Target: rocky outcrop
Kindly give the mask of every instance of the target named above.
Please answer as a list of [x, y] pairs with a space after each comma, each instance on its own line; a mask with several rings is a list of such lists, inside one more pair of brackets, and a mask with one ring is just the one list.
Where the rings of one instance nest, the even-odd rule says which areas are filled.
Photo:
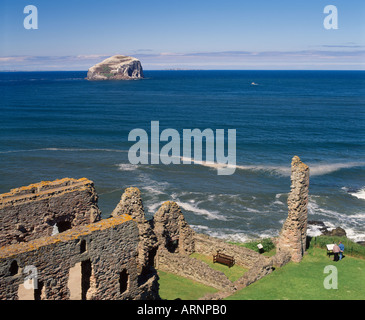
[[320, 233], [321, 231], [321, 235], [330, 236], [346, 237], [347, 235], [345, 229], [344, 229], [340, 227], [333, 228], [335, 229], [328, 230], [329, 227], [326, 226], [324, 222], [320, 221], [308, 221], [308, 227], [316, 228]]
[[89, 80], [132, 80], [144, 78], [142, 65], [140, 61], [134, 57], [119, 55], [115, 55], [89, 68], [86, 79]]
[[[277, 252], [281, 255], [286, 254], [290, 255], [292, 261], [297, 262], [301, 261], [306, 248], [307, 224], [307, 211], [309, 182], [309, 167], [302, 162], [299, 157], [294, 156], [291, 165], [291, 190], [287, 201], [288, 205], [288, 216], [281, 230], [277, 244]], [[282, 256], [280, 260], [284, 259]]]

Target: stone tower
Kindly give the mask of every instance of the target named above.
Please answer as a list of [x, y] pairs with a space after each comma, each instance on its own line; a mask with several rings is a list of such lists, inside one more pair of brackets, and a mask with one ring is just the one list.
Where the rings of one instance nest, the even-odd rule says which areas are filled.
[[277, 245], [278, 253], [290, 255], [290, 259], [295, 262], [299, 262], [301, 261], [306, 248], [307, 224], [307, 208], [308, 200], [309, 178], [309, 167], [302, 162], [298, 156], [294, 156], [291, 165], [291, 190], [288, 199], [288, 216], [284, 224], [280, 233]]

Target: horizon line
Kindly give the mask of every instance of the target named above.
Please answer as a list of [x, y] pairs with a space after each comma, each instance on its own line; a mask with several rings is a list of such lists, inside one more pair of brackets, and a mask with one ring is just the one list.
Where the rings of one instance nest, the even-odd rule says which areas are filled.
[[[163, 69], [143, 69], [143, 71], [148, 71], [146, 72], [153, 71], [365, 71], [365, 69], [204, 69], [196, 68], [198, 69], [193, 68], [189, 69], [189, 68], [185, 69], [181, 68], [167, 68]], [[88, 70], [81, 70], [77, 69], [73, 70], [14, 70], [8, 69], [6, 70], [0, 70], [0, 72], [16, 73], [17, 72], [88, 72]]]

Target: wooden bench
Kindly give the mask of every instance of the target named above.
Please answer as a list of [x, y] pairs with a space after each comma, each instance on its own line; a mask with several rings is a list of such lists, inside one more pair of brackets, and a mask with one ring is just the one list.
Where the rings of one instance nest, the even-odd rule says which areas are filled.
[[234, 257], [232, 256], [227, 255], [218, 251], [217, 252], [214, 256], [213, 254], [213, 263], [220, 263], [226, 265], [230, 267], [232, 267], [235, 263]]

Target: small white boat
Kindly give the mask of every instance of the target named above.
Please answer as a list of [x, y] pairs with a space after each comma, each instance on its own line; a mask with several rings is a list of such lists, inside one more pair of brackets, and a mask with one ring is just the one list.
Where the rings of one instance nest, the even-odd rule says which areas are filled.
[[252, 81], [251, 85], [259, 85], [257, 83], [253, 82]]

